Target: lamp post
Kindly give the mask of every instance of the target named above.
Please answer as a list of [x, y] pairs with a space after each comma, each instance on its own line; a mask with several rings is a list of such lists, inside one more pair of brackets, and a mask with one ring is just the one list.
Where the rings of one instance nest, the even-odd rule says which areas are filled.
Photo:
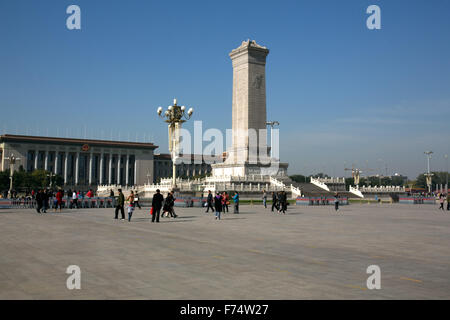
[[53, 176], [53, 172], [50, 171], [50, 173], [46, 175], [49, 179], [49, 187], [51, 190], [52, 186], [53, 179], [52, 179], [54, 175]]
[[448, 154], [445, 154], [444, 157], [446, 160], [446, 192], [445, 192], [448, 196], [448, 175], [449, 167], [448, 158]]
[[179, 132], [181, 127], [183, 123], [190, 119], [193, 113], [193, 108], [191, 108], [186, 112], [186, 106], [177, 106], [177, 101], [175, 98], [172, 105], [168, 106], [167, 110], [163, 113], [163, 108], [159, 107], [157, 110], [158, 115], [168, 124], [169, 134], [169, 152], [170, 150], [173, 166], [172, 188], [176, 188], [176, 161], [178, 157], [179, 151]]
[[16, 161], [20, 161], [20, 158], [16, 158], [12, 153], [11, 156], [4, 159], [9, 160], [10, 164], [10, 184], [9, 193], [9, 197], [12, 197], [13, 183], [13, 176], [15, 169], [15, 165]]
[[270, 134], [271, 138], [270, 139], [270, 155], [272, 159], [273, 153], [273, 130], [274, 126], [279, 126], [280, 123], [277, 121], [268, 121], [270, 122], [266, 122], [266, 126], [270, 126], [271, 127]]
[[427, 173], [425, 174], [427, 186], [428, 186], [428, 193], [431, 193], [432, 178], [433, 174], [430, 173], [430, 163], [431, 155], [434, 153], [431, 151], [425, 151], [424, 153], [427, 157]]

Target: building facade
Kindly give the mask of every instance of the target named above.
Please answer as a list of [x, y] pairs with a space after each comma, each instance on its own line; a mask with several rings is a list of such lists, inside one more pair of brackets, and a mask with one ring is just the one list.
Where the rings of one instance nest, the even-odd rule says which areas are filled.
[[20, 167], [29, 172], [36, 170], [45, 170], [62, 177], [66, 186], [91, 186], [107, 184], [114, 184], [126, 186], [142, 185], [149, 180], [154, 181], [154, 150], [158, 147], [151, 143], [147, 143], [78, 139], [43, 137], [16, 135], [0, 135], [0, 156], [1, 162], [0, 167], [2, 171], [10, 169], [8, 159], [12, 155], [21, 159], [16, 162], [16, 170]]
[[[198, 176], [202, 176], [211, 174], [212, 170], [210, 163], [214, 161], [207, 157], [199, 155], [185, 155], [180, 157], [176, 167], [176, 176], [183, 178], [192, 178]], [[159, 182], [163, 178], [168, 178], [172, 177], [173, 171], [173, 166], [171, 156], [170, 154], [154, 154], [154, 183]]]

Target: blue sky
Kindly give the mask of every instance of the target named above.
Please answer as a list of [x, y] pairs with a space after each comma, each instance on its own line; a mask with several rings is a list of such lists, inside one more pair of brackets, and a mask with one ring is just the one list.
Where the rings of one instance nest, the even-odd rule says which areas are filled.
[[[289, 174], [325, 172], [332, 175], [345, 175], [344, 166], [370, 167], [377, 173], [387, 165], [389, 173], [397, 172], [413, 177], [426, 169], [425, 150], [433, 149], [432, 169], [445, 170], [444, 154], [450, 153], [450, 2], [445, 0], [423, 1], [312, 1], [145, 1], [141, 0], [117, 1], [43, 0], [39, 1], [1, 0], [0, 5], [0, 132], [93, 138], [149, 140], [160, 146], [159, 152], [167, 152], [167, 127], [156, 115], [157, 106], [167, 107], [175, 96], [180, 103], [195, 108], [194, 120], [203, 120], [203, 128], [231, 128], [232, 68], [228, 53], [249, 37], [270, 49], [266, 67], [268, 119], [280, 121], [280, 150], [282, 160], [290, 163]], [[382, 30], [366, 29], [366, 7], [375, 3], [381, 7]], [[66, 29], [66, 9], [72, 3], [81, 7], [82, 30]]]

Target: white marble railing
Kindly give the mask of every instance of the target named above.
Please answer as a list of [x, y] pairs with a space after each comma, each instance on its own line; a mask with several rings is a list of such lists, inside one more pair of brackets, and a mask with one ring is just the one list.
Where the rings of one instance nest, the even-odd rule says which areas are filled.
[[332, 177], [328, 178], [315, 178], [315, 180], [321, 182], [325, 184], [345, 184], [345, 178], [335, 177]]
[[222, 182], [248, 182], [253, 181], [258, 182], [264, 182], [269, 181], [268, 176], [264, 175], [256, 174], [252, 175], [240, 176], [232, 176], [228, 175], [220, 176], [214, 176], [206, 177], [205, 180], [207, 183]]
[[281, 181], [277, 180], [276, 178], [270, 177], [270, 184], [275, 186], [284, 188], [285, 186], [285, 184]]
[[393, 193], [397, 192], [398, 193], [402, 193], [406, 192], [404, 186], [363, 186], [359, 189], [361, 192], [380, 193]]
[[323, 190], [330, 191], [330, 190], [326, 184], [315, 178], [311, 177], [310, 182], [315, 185], [323, 189]]
[[352, 187], [354, 186], [349, 186], [349, 192], [352, 193], [361, 198], [364, 198], [364, 196], [359, 189]]
[[211, 190], [212, 192], [217, 191], [224, 191], [233, 190], [237, 191], [258, 192], [263, 192], [264, 189], [267, 192], [278, 191], [282, 191], [286, 188], [282, 187], [269, 184], [255, 184], [251, 183], [247, 184], [241, 183], [209, 183], [211, 184], [206, 184], [202, 186], [204, 192]]
[[301, 197], [302, 195], [302, 193], [300, 189], [296, 187], [291, 184], [290, 186], [293, 197]]

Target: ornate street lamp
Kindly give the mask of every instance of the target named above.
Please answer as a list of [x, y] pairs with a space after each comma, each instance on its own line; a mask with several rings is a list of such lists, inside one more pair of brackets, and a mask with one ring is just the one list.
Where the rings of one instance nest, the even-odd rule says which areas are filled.
[[186, 114], [186, 106], [177, 106], [177, 101], [178, 100], [174, 99], [173, 105], [168, 106], [167, 110], [163, 113], [163, 108], [159, 107], [157, 110], [158, 115], [168, 124], [169, 148], [169, 152], [170, 150], [173, 166], [173, 178], [172, 187], [175, 188], [176, 186], [176, 163], [179, 153], [179, 132], [181, 127], [183, 123], [190, 119], [193, 113], [193, 108], [189, 108]]
[[13, 176], [15, 169], [15, 165], [16, 161], [20, 161], [20, 158], [16, 158], [12, 153], [11, 156], [6, 158], [5, 159], [5, 160], [9, 160], [10, 164], [10, 180], [9, 197], [13, 198], [12, 197], [13, 183]]
[[431, 173], [430, 172], [430, 163], [431, 155], [434, 153], [431, 151], [427, 151], [423, 153], [427, 156], [427, 174], [425, 174], [427, 186], [428, 186], [428, 193], [431, 193], [432, 179], [433, 174]]
[[54, 176], [53, 172], [50, 171], [50, 173], [46, 175], [49, 179], [49, 185], [50, 189], [52, 188], [53, 178]]

